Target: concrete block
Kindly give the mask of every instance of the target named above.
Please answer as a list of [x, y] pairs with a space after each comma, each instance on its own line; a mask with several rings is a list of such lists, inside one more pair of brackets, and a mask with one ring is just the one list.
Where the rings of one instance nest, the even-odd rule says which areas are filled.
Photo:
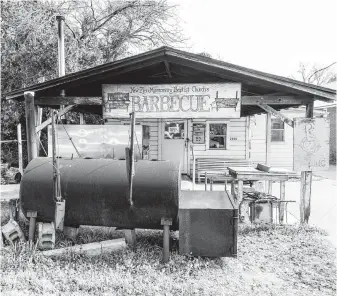
[[55, 237], [56, 239], [55, 227], [53, 222], [49, 223], [38, 223], [38, 248], [42, 250], [53, 249], [55, 245]]
[[42, 254], [48, 257], [61, 256], [70, 253], [85, 255], [90, 256], [97, 256], [105, 253], [109, 253], [120, 250], [125, 249], [127, 245], [126, 245], [124, 237], [119, 239], [110, 240], [99, 242], [97, 242], [69, 247], [59, 249], [55, 249], [42, 252]]
[[22, 231], [20, 227], [17, 222], [13, 220], [9, 220], [9, 221], [6, 225], [2, 226], [2, 232], [6, 240], [7, 240], [12, 244], [14, 244], [20, 242], [26, 242], [26, 240]]

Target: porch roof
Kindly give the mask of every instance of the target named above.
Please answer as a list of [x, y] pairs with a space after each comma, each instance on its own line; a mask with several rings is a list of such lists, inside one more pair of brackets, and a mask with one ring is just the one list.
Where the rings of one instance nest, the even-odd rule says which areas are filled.
[[[23, 100], [24, 91], [34, 91], [37, 98], [42, 97], [58, 97], [61, 90], [65, 90], [66, 96], [84, 97], [101, 97], [102, 93], [101, 84], [152, 84], [185, 83], [241, 82], [242, 86], [242, 96], [263, 96], [267, 95], [292, 96], [299, 101], [288, 105], [272, 105], [277, 110], [303, 105], [303, 97], [312, 100], [319, 100], [327, 102], [335, 102], [336, 90], [306, 83], [292, 79], [255, 70], [236, 65], [169, 47], [160, 47], [160, 48], [137, 55], [77, 72], [10, 92], [6, 94], [6, 99]], [[265, 112], [252, 101], [252, 105], [247, 104], [242, 106], [241, 116]], [[79, 107], [81, 111], [86, 111], [96, 113], [101, 113], [102, 107], [84, 104]]]

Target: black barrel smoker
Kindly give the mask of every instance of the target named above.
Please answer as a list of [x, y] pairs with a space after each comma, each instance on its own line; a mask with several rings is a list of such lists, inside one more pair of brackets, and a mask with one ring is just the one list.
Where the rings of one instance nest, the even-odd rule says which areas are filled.
[[[238, 211], [235, 203], [225, 191], [180, 191], [180, 171], [179, 164], [168, 161], [148, 161], [142, 160], [135, 163], [135, 175], [133, 181], [133, 206], [131, 207], [128, 200], [128, 183], [125, 160], [99, 159], [59, 159], [62, 198], [66, 199], [66, 207], [64, 221], [65, 226], [76, 227], [82, 225], [91, 225], [117, 227], [128, 229], [140, 228], [149, 229], [163, 229], [164, 224], [164, 247], [166, 238], [166, 249], [168, 253], [168, 229], [165, 237], [165, 228], [169, 224], [171, 230], [179, 230], [179, 250], [181, 255], [207, 256], [211, 257], [236, 256], [237, 242]], [[34, 158], [26, 168], [21, 182], [20, 193], [22, 209], [27, 218], [27, 212], [37, 212], [37, 221], [44, 222], [52, 222], [55, 217], [55, 203], [53, 199], [53, 173], [52, 158]]]
[[[178, 230], [178, 206], [180, 190], [180, 172], [179, 165], [169, 161], [147, 161], [143, 160], [135, 162], [135, 174], [133, 184], [133, 208], [129, 205], [127, 196], [128, 184], [125, 161], [121, 160], [101, 159], [59, 159], [59, 165], [62, 197], [66, 200], [66, 207], [64, 225], [74, 227], [81, 225], [91, 225], [129, 228], [162, 229], [161, 221], [163, 217], [172, 219], [171, 229]], [[53, 199], [53, 167], [51, 158], [41, 157], [32, 160], [26, 168], [22, 178], [20, 189], [20, 197], [23, 211], [26, 216], [28, 211], [37, 211], [37, 221], [44, 222], [50, 222], [54, 220], [55, 210], [55, 203]]]

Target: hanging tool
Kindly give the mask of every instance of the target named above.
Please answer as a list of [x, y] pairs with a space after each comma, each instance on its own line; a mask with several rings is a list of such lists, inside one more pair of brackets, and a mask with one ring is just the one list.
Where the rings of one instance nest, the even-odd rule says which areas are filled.
[[55, 202], [55, 229], [63, 231], [64, 226], [65, 206], [65, 201], [66, 200], [62, 199], [61, 192], [59, 165], [57, 158], [56, 147], [56, 121], [57, 115], [55, 110], [52, 110], [52, 147], [53, 169], [53, 198]]
[[131, 133], [130, 138], [131, 136], [130, 144], [130, 148], [126, 148], [125, 150], [126, 156], [126, 167], [129, 184], [127, 195], [128, 202], [132, 207], [133, 205], [132, 192], [133, 182], [133, 178], [135, 173], [134, 166], [134, 148], [135, 128], [135, 120], [136, 118], [134, 110], [130, 115], [131, 119]]

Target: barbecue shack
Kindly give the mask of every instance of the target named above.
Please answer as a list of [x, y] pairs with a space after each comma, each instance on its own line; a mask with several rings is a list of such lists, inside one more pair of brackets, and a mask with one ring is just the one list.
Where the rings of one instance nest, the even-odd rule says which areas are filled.
[[[27, 101], [27, 128], [33, 130], [30, 134], [32, 145], [28, 147], [30, 159], [36, 157], [37, 133], [47, 126], [51, 121], [41, 122], [33, 118], [37, 117], [33, 107], [53, 107], [66, 106], [60, 113], [65, 115], [67, 111], [88, 112], [101, 115], [104, 120], [104, 126], [110, 130], [103, 140], [96, 141], [97, 149], [103, 149], [101, 158], [120, 158], [121, 156], [105, 150], [114, 148], [114, 142], [109, 140], [129, 127], [130, 121], [130, 112], [136, 112], [137, 140], [139, 158], [153, 160], [170, 160], [180, 162], [182, 174], [202, 178], [204, 169], [223, 170], [224, 166], [219, 164], [218, 159], [227, 159], [232, 165], [250, 162], [253, 154], [262, 152], [252, 150], [250, 135], [250, 116], [265, 113], [270, 117], [272, 115], [291, 127], [293, 122], [278, 110], [306, 106], [306, 117], [313, 117], [313, 100], [333, 102], [336, 94], [334, 90], [246, 68], [210, 58], [168, 47], [162, 47], [157, 49], [134, 56], [50, 80], [8, 93], [7, 99], [24, 100], [24, 92], [34, 92]], [[259, 162], [268, 163], [268, 145], [270, 145], [270, 120], [267, 119], [263, 155], [258, 155]], [[85, 152], [85, 141], [80, 142], [81, 136], [79, 129], [90, 131], [90, 126], [74, 129], [72, 136], [76, 147]], [[68, 125], [70, 133], [72, 127]], [[62, 157], [62, 146], [60, 152]]]

